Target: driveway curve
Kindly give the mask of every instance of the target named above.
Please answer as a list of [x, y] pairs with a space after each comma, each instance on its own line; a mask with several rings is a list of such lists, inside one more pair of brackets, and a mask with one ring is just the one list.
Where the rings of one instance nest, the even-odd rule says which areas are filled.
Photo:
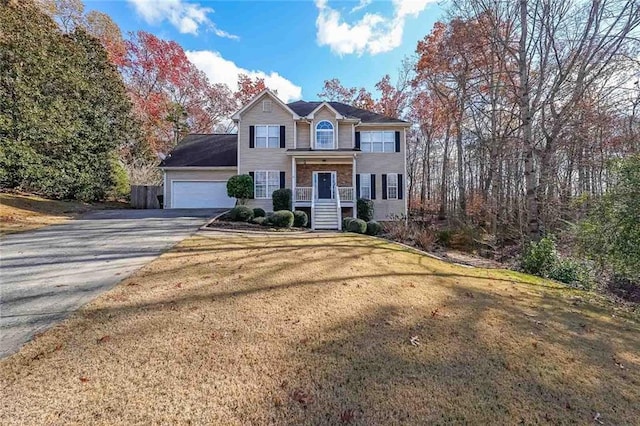
[[15, 352], [35, 335], [54, 324], [157, 257], [163, 252], [197, 231], [209, 218], [224, 211], [211, 209], [177, 210], [107, 210], [91, 212], [77, 219], [33, 231], [5, 236], [1, 241], [0, 268], [0, 359]]

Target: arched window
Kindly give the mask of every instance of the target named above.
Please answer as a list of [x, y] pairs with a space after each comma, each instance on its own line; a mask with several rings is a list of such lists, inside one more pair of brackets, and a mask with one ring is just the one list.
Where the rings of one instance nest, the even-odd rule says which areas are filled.
[[319, 122], [316, 126], [316, 149], [334, 149], [334, 126], [330, 121], [324, 120]]

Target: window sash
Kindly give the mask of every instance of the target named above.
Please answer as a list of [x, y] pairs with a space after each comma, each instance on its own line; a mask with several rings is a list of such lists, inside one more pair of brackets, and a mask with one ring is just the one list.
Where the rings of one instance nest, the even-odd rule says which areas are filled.
[[371, 174], [361, 174], [360, 177], [360, 198], [367, 199], [371, 200]]
[[395, 152], [395, 131], [360, 131], [360, 148], [363, 152], [386, 153]]
[[254, 174], [255, 179], [254, 186], [254, 199], [271, 199], [272, 194], [275, 190], [280, 189], [280, 171], [255, 171]]
[[334, 147], [335, 134], [333, 125], [330, 121], [324, 120], [315, 125], [316, 139], [316, 149], [333, 149]]
[[398, 175], [395, 173], [390, 173], [392, 174], [387, 174], [387, 199], [391, 199], [394, 200], [398, 199]]
[[258, 148], [280, 148], [280, 125], [257, 125], [256, 128], [255, 146]]

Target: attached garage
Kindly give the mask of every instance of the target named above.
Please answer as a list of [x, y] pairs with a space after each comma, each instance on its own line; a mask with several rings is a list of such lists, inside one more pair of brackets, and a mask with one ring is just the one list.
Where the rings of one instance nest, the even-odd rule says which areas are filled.
[[172, 208], [232, 208], [235, 204], [235, 199], [227, 196], [226, 186], [226, 182], [210, 181], [178, 181], [172, 180]]
[[163, 161], [160, 166], [164, 173], [164, 208], [232, 208], [237, 200], [227, 196], [226, 183], [229, 178], [237, 174], [237, 135], [218, 135], [187, 135]]

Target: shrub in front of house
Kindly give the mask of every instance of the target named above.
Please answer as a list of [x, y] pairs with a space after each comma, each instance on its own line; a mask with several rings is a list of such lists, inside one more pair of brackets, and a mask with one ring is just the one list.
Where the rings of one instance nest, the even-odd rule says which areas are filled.
[[272, 193], [273, 209], [274, 212], [285, 210], [292, 211], [292, 193], [291, 189], [285, 188], [281, 189], [276, 190]]
[[382, 231], [382, 227], [377, 221], [371, 220], [366, 223], [366, 234], [369, 235], [373, 236], [377, 235]]
[[267, 226], [269, 223], [269, 219], [263, 216], [259, 216], [261, 217], [254, 217], [251, 221], [251, 223], [257, 224], [263, 226]]
[[348, 223], [346, 229], [348, 232], [352, 232], [360, 234], [365, 234], [367, 230], [367, 224], [364, 220], [360, 219], [354, 219]]
[[373, 220], [374, 214], [374, 204], [372, 200], [360, 198], [357, 201], [357, 217], [367, 222]]
[[266, 217], [266, 213], [264, 209], [260, 208], [254, 208], [253, 211], [253, 215], [255, 218], [262, 217]]
[[237, 206], [230, 210], [229, 215], [229, 219], [232, 221], [237, 221], [246, 222], [252, 219], [254, 215], [253, 210], [246, 206], [240, 205], [242, 206]]
[[297, 210], [293, 212], [294, 216], [294, 221], [293, 226], [298, 227], [306, 227], [308, 223], [308, 217], [306, 213], [306, 212], [298, 210]]
[[253, 180], [250, 175], [237, 175], [229, 178], [227, 182], [227, 195], [237, 199], [239, 204], [242, 205], [246, 204], [246, 200], [254, 197], [253, 190], [254, 187]]
[[274, 212], [269, 219], [270, 223], [275, 227], [288, 228], [292, 227], [294, 222], [294, 215], [292, 211], [286, 210], [280, 210]]
[[346, 231], [350, 222], [354, 220], [356, 218], [350, 217], [344, 217], [342, 223], [342, 230]]

